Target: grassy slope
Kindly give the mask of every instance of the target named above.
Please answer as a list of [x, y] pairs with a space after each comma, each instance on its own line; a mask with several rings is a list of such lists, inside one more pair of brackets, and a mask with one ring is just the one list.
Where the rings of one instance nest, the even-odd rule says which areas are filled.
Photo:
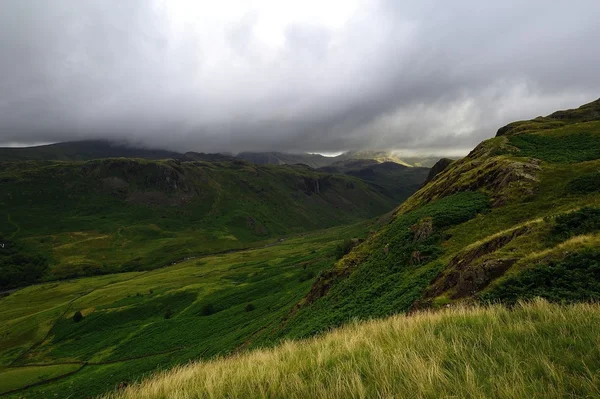
[[308, 341], [288, 342], [273, 349], [259, 350], [233, 357], [188, 365], [156, 376], [152, 379], [112, 394], [109, 398], [215, 398], [219, 397], [252, 398], [350, 398], [412, 397], [429, 398], [451, 397], [470, 398], [531, 398], [596, 397], [600, 395], [600, 306], [580, 304], [563, 307], [539, 301], [510, 310], [499, 306], [488, 308], [454, 308], [434, 313], [419, 313], [408, 317], [398, 316], [383, 320], [354, 324]]
[[[204, 358], [244, 349], [254, 341], [276, 330], [292, 305], [297, 302], [308, 292], [315, 275], [333, 265], [335, 247], [343, 238], [363, 236], [376, 225], [364, 222], [355, 225], [339, 227], [294, 237], [274, 246], [194, 259], [157, 270], [116, 274], [49, 283], [27, 287], [0, 300], [0, 376], [3, 382], [0, 388], [7, 390], [17, 388], [83, 367], [74, 375], [18, 393], [16, 397], [46, 398], [70, 393], [75, 397], [87, 397], [111, 390], [121, 382], [139, 378], [150, 372], [184, 363], [192, 359]], [[71, 319], [77, 309], [85, 316], [78, 324]], [[164, 318], [168, 310], [171, 318]]]
[[[42, 255], [50, 262], [41, 279], [57, 279], [114, 272], [154, 269], [187, 257], [267, 244], [285, 235], [348, 223], [382, 214], [392, 208], [393, 200], [358, 179], [315, 172], [307, 168], [287, 166], [282, 167], [250, 165], [245, 163], [218, 163], [107, 159], [85, 162], [37, 162], [3, 163], [0, 173], [2, 188], [0, 196], [0, 236], [10, 247], [18, 247], [24, 256]], [[32, 276], [23, 270], [22, 275]], [[19, 281], [18, 275], [12, 280]]]
[[[599, 272], [600, 218], [600, 187], [595, 179], [600, 169], [600, 122], [585, 117], [586, 122], [562, 123], [559, 127], [524, 131], [497, 137], [483, 142], [468, 157], [455, 162], [398, 208], [392, 221], [345, 257], [330, 270], [321, 274], [309, 294], [291, 314], [281, 332], [281, 336], [304, 337], [356, 318], [380, 317], [424, 307], [438, 307], [452, 302], [477, 299], [513, 302], [528, 291], [552, 300], [587, 300], [600, 298]], [[560, 273], [553, 281], [538, 270]], [[593, 115], [600, 106], [598, 101], [592, 108]], [[559, 234], [562, 224], [569, 234]], [[572, 272], [574, 262], [582, 265]], [[583, 223], [584, 228], [573, 227]]]

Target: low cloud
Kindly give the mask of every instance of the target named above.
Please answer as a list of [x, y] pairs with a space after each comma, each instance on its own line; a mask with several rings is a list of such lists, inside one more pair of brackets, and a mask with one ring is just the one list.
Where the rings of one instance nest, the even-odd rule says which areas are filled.
[[594, 47], [600, 38], [598, 1], [519, 1], [487, 2], [460, 0], [453, 3], [437, 1], [235, 1], [207, 2], [188, 0], [55, 0], [47, 3], [34, 0], [5, 0], [0, 5], [0, 143], [33, 143], [105, 138], [176, 150], [215, 151], [267, 150], [325, 152], [367, 148], [443, 153], [467, 151], [506, 123], [580, 105], [600, 97], [600, 80], [597, 76], [600, 54]]

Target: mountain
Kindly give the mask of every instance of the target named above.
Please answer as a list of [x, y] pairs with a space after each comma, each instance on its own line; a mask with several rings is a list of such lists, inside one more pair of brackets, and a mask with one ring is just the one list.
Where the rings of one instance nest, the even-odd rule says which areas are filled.
[[317, 170], [331, 173], [340, 173], [359, 178], [370, 183], [387, 195], [393, 198], [399, 203], [405, 200], [421, 186], [429, 173], [429, 169], [418, 167], [409, 167], [395, 162], [387, 161], [381, 162], [374, 159], [351, 159], [347, 160], [340, 160], [328, 166], [317, 169]]
[[316, 280], [311, 291], [290, 314], [280, 334], [287, 337], [304, 336], [339, 325], [349, 319], [378, 317], [425, 308], [436, 308], [459, 302], [496, 301], [508, 303], [539, 296], [555, 301], [600, 300], [600, 100], [573, 110], [559, 111], [548, 116], [510, 124], [500, 129], [496, 137], [482, 142], [469, 155], [442, 168], [427, 184], [396, 209], [390, 222], [359, 245]]
[[305, 164], [315, 168], [319, 168], [338, 165], [347, 161], [373, 160], [379, 163], [387, 163], [391, 162], [406, 166], [423, 167], [431, 167], [438, 161], [438, 157], [414, 157], [399, 158], [394, 152], [384, 151], [365, 150], [363, 151], [351, 151], [345, 152], [337, 156], [328, 157], [318, 154], [311, 154], [307, 153], [301, 154], [296, 154], [277, 152], [242, 152], [237, 155], [238, 158], [257, 164]]
[[127, 158], [160, 159], [182, 159], [183, 155], [175, 152], [157, 149], [150, 149], [138, 148], [126, 145], [119, 144], [104, 140], [87, 140], [59, 143], [32, 147], [12, 148], [0, 148], [0, 161], [52, 160], [75, 161], [82, 161], [103, 158], [123, 157]]
[[423, 186], [427, 185], [431, 180], [446, 169], [449, 166], [454, 162], [454, 160], [447, 158], [442, 158], [436, 162], [431, 168], [429, 171], [427, 176], [423, 184]]
[[109, 158], [84, 162], [38, 161], [0, 163], [0, 221], [0, 236], [7, 247], [21, 248], [20, 253], [29, 254], [19, 261], [19, 266], [10, 263], [1, 269], [0, 288], [9, 287], [33, 281], [156, 268], [186, 257], [243, 248], [280, 238], [288, 234], [345, 224], [380, 215], [392, 209], [395, 202], [391, 197], [354, 177], [316, 172], [307, 167], [293, 166], [254, 165], [241, 161], [221, 163], [141, 160], [137, 159]]
[[277, 152], [240, 152], [236, 157], [243, 160], [257, 164], [272, 164], [276, 165], [293, 164], [304, 164], [313, 168], [317, 168], [329, 165], [333, 160], [334, 157], [328, 157], [318, 154], [308, 154], [310, 153], [297, 154]]

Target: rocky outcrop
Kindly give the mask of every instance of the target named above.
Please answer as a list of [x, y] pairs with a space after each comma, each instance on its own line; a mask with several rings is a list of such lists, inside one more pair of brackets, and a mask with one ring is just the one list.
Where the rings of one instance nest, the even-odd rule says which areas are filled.
[[484, 256], [495, 252], [509, 243], [514, 239], [528, 232], [530, 228], [523, 226], [504, 234], [496, 236], [476, 246], [458, 254], [451, 259], [444, 271], [436, 277], [424, 295], [424, 298], [434, 298], [448, 291], [452, 291], [451, 298], [456, 299], [468, 296], [484, 288], [494, 279], [500, 276], [519, 259], [513, 258], [503, 258], [480, 260]]
[[430, 216], [422, 219], [417, 223], [409, 227], [413, 235], [413, 241], [422, 241], [428, 238], [433, 232], [433, 220]]
[[297, 189], [302, 191], [308, 195], [316, 194], [320, 194], [321, 190], [321, 182], [319, 178], [304, 177], [302, 180], [297, 183]]
[[429, 183], [431, 181], [437, 176], [445, 170], [446, 170], [448, 166], [454, 162], [454, 160], [447, 158], [441, 158], [440, 160], [436, 162], [432, 168], [431, 168], [427, 177], [425, 181], [422, 186], [422, 187]]

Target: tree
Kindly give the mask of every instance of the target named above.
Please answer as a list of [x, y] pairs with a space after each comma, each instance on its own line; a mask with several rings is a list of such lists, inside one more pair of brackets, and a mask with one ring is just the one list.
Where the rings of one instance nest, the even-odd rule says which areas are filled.
[[73, 316], [73, 321], [76, 322], [80, 322], [83, 318], [83, 316], [81, 312], [80, 311], [76, 311]]

